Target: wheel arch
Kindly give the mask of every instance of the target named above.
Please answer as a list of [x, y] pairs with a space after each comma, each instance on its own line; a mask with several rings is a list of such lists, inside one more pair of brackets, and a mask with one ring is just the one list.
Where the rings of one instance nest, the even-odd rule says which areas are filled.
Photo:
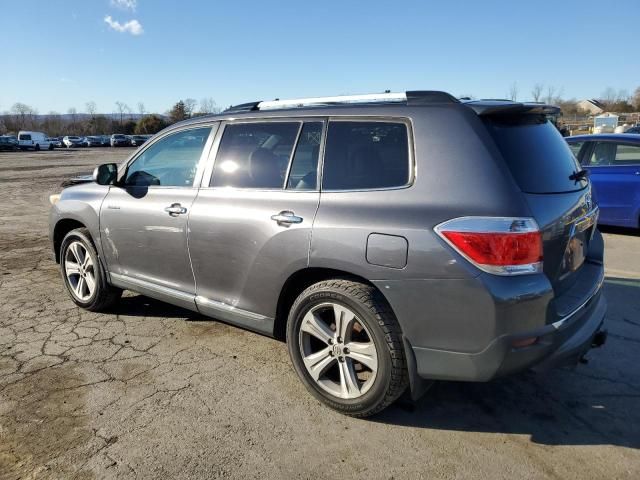
[[86, 225], [77, 220], [69, 218], [65, 218], [58, 221], [55, 225], [53, 235], [53, 244], [56, 264], [60, 262], [60, 249], [62, 242], [64, 238], [69, 232], [78, 228], [86, 228]]

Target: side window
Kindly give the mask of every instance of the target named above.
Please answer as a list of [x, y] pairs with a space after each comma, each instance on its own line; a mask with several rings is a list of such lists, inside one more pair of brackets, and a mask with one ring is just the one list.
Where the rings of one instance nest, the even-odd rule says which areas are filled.
[[580, 159], [579, 155], [581, 150], [583, 146], [586, 142], [578, 142], [574, 143], [568, 144], [573, 154], [578, 160]]
[[287, 187], [288, 189], [303, 190], [316, 190], [317, 186], [317, 171], [321, 140], [323, 123], [321, 122], [305, 122], [301, 131], [290, 169]]
[[632, 145], [619, 144], [618, 143], [614, 160], [614, 165], [640, 165], [640, 146]]
[[591, 155], [587, 166], [604, 166], [611, 165], [615, 157], [616, 147], [615, 143], [598, 142], [595, 147]]
[[293, 148], [301, 126], [300, 122], [267, 122], [257, 123], [230, 124], [225, 127], [219, 149], [216, 158], [210, 186], [219, 187], [251, 188], [262, 189], [284, 189], [284, 180]]
[[409, 159], [407, 127], [404, 123], [352, 121], [337, 121], [329, 123], [324, 159], [322, 189], [327, 190], [345, 190], [387, 188], [405, 186], [409, 181]]
[[149, 147], [129, 165], [124, 182], [126, 186], [159, 186], [192, 187], [198, 163], [212, 127], [205, 127], [181, 131], [167, 136]]

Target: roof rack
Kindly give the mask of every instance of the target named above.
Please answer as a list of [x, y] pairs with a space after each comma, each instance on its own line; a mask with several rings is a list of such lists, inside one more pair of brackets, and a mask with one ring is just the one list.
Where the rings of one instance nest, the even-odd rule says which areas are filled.
[[321, 106], [359, 104], [398, 103], [404, 103], [408, 105], [423, 105], [437, 103], [459, 103], [459, 100], [447, 93], [439, 91], [410, 91], [398, 93], [387, 92], [381, 93], [324, 97], [315, 97], [294, 99], [252, 102], [230, 107], [224, 111], [227, 113], [271, 110], [293, 108], [297, 108], [309, 106]]

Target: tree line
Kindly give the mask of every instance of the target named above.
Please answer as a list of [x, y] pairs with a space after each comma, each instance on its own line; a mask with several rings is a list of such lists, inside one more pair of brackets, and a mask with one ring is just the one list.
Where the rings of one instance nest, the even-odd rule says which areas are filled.
[[53, 110], [41, 116], [36, 109], [24, 103], [19, 102], [14, 104], [11, 108], [0, 115], [0, 134], [16, 134], [21, 130], [44, 131], [50, 136], [75, 135], [92, 135], [118, 133], [127, 134], [154, 134], [172, 124], [192, 117], [219, 113], [220, 110], [212, 97], [206, 97], [199, 102], [191, 98], [182, 99], [177, 102], [164, 114], [151, 113], [146, 110], [144, 103], [138, 102], [134, 111], [127, 103], [119, 101], [115, 102], [113, 114], [101, 114], [97, 112], [97, 104], [92, 101], [86, 103], [84, 109], [80, 112], [74, 107], [69, 108], [64, 115]]

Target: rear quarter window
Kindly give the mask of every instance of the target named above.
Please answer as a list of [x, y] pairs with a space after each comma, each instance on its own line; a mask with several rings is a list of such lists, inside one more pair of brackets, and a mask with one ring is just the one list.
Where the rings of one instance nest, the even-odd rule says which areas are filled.
[[568, 178], [574, 173], [581, 169], [570, 147], [555, 127], [542, 116], [534, 115], [522, 115], [515, 117], [503, 116], [488, 117], [484, 119], [485, 123], [515, 180], [520, 187], [522, 191], [529, 193], [557, 193], [574, 191], [584, 189], [588, 183], [587, 179], [576, 181]]
[[322, 188], [326, 190], [359, 190], [401, 187], [409, 183], [410, 177], [408, 133], [406, 124], [397, 122], [335, 121], [329, 124], [324, 160]]

